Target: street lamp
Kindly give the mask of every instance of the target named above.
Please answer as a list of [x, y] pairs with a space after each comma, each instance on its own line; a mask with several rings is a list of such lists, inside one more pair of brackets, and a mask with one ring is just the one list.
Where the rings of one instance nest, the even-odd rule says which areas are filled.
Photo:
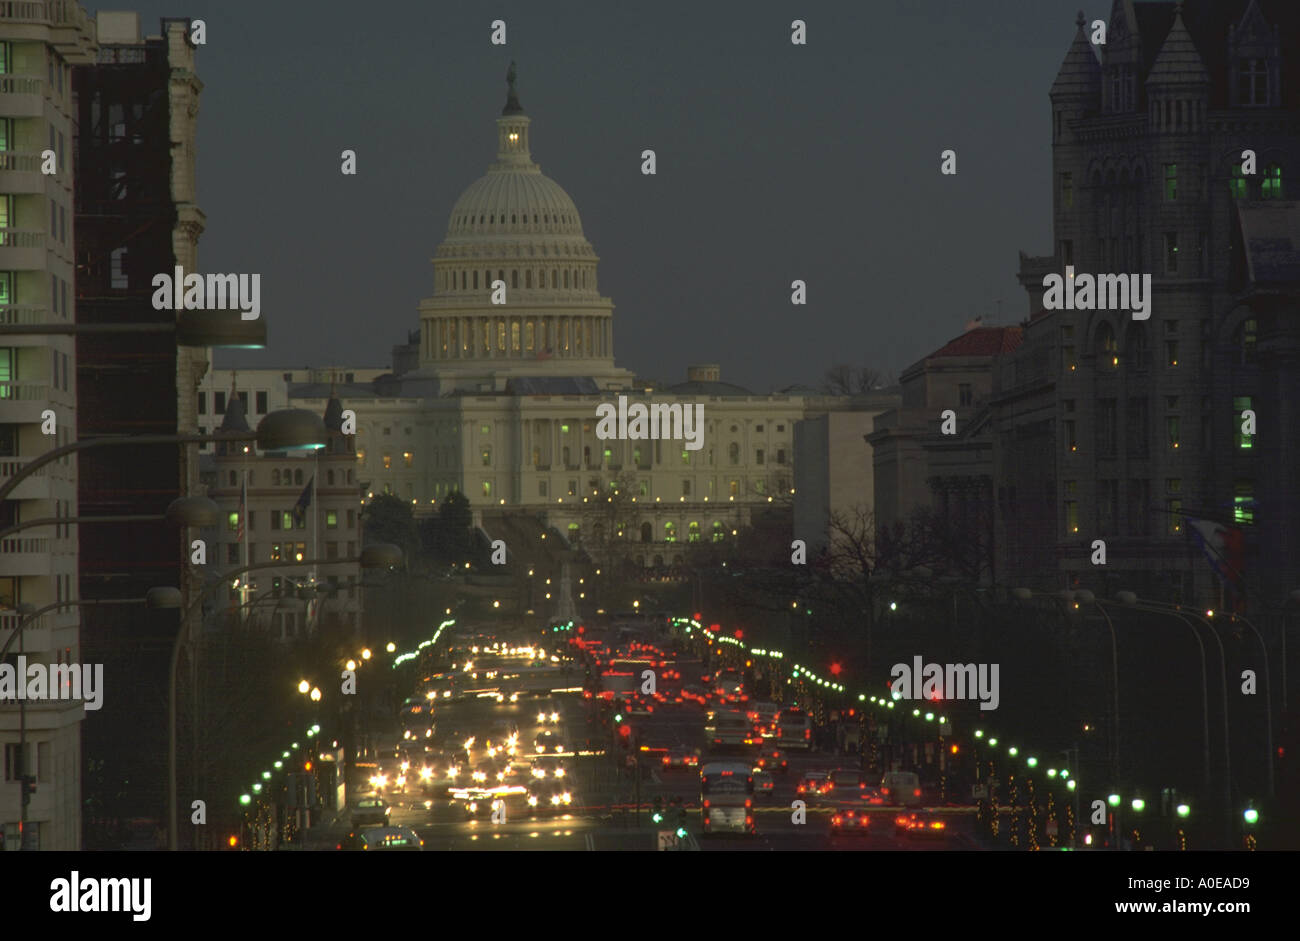
[[176, 320], [144, 323], [82, 323], [11, 325], [0, 325], [0, 337], [25, 335], [30, 336], [80, 335], [175, 333], [177, 346], [237, 349], [265, 349], [267, 344], [267, 328], [265, 319], [244, 320], [240, 310], [199, 311], [178, 310]]
[[19, 483], [42, 467], [60, 458], [86, 449], [110, 446], [136, 446], [158, 444], [181, 444], [211, 442], [240, 442], [255, 441], [258, 448], [265, 451], [298, 450], [316, 450], [326, 447], [328, 434], [322, 417], [309, 410], [292, 408], [269, 413], [260, 421], [256, 432], [228, 432], [114, 436], [83, 439], [53, 449], [25, 464], [0, 486], [0, 501], [4, 500]]

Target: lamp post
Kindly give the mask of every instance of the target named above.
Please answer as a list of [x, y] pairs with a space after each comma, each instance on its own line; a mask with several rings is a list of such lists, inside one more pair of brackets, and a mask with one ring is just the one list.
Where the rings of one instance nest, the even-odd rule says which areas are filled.
[[[56, 602], [37, 609], [29, 605], [20, 605], [19, 612], [25, 616], [16, 626], [0, 649], [0, 660], [17, 638], [20, 657], [23, 652], [23, 631], [47, 612], [63, 608], [143, 603], [157, 609], [178, 607], [180, 603], [180, 591], [174, 588], [153, 588], [142, 598], [116, 599], [85, 599]], [[21, 787], [19, 833], [19, 851], [25, 850], [27, 815], [27, 809], [35, 782], [34, 778], [29, 772], [29, 763], [26, 748], [26, 699], [22, 697], [19, 701], [19, 738], [18, 747], [20, 759], [19, 778]]]
[[1271, 799], [1275, 795], [1274, 782], [1274, 760], [1271, 685], [1271, 671], [1267, 648], [1261, 633], [1247, 618], [1238, 614], [1233, 614], [1228, 616], [1231, 623], [1239, 620], [1247, 626], [1255, 635], [1260, 644], [1263, 653], [1265, 674], [1266, 720], [1266, 764], [1268, 779], [1268, 795]]
[[1211, 790], [1209, 768], [1208, 695], [1208, 681], [1206, 677], [1206, 661], [1204, 645], [1192, 624], [1192, 616], [1202, 622], [1218, 646], [1221, 654], [1224, 740], [1224, 754], [1225, 764], [1223, 773], [1224, 813], [1226, 837], [1225, 849], [1231, 842], [1232, 811], [1231, 804], [1231, 756], [1229, 732], [1228, 701], [1226, 683], [1226, 655], [1220, 638], [1206, 618], [1177, 606], [1140, 599], [1133, 592], [1121, 592], [1121, 602], [1138, 606], [1142, 610], [1157, 613], [1163, 613], [1177, 618], [1187, 625], [1197, 639], [1201, 650], [1205, 709], [1205, 753], [1207, 798]]
[[1112, 737], [1112, 780], [1118, 786], [1120, 775], [1120, 703], [1118, 671], [1117, 638], [1113, 622], [1103, 605], [1090, 590], [1081, 589], [1074, 592], [1078, 600], [1095, 605], [1106, 621], [1111, 639], [1112, 662], [1113, 710]]
[[188, 641], [195, 613], [207, 592], [231, 579], [253, 571], [330, 564], [358, 564], [364, 568], [389, 568], [402, 563], [402, 552], [398, 547], [386, 544], [377, 544], [364, 548], [359, 556], [337, 559], [312, 559], [295, 562], [278, 561], [252, 564], [224, 574], [220, 580], [202, 589], [183, 617], [172, 651], [169, 670], [169, 706], [168, 793], [169, 849], [176, 850], [178, 846], [177, 779], [176, 678], [181, 649]]

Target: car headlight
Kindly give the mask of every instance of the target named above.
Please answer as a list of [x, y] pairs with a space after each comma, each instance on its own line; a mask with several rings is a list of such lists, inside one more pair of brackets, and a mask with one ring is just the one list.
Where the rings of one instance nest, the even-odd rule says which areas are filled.
[[562, 796], [563, 801], [566, 805], [571, 803], [571, 794], [568, 792], [564, 792]]
[[561, 778], [565, 776], [565, 769], [561, 767], [555, 770], [555, 776]]
[[536, 806], [538, 802], [536, 795], [529, 795], [528, 800], [528, 804], [531, 806]]
[[471, 802], [467, 805], [470, 812], [475, 812], [477, 809], [477, 802]]

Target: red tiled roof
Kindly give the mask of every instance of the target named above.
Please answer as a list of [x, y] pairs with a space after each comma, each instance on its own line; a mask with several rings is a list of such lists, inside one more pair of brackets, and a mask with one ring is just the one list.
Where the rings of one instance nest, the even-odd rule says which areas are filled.
[[964, 333], [925, 358], [969, 356], [994, 356], [1011, 352], [1020, 346], [1023, 338], [1023, 329], [1019, 326], [1007, 326], [1003, 327], [976, 327]]

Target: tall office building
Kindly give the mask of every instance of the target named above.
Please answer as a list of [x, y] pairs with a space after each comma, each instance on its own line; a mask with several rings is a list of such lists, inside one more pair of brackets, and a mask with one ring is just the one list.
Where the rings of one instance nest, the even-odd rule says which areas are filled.
[[[95, 61], [96, 25], [75, 2], [31, 2], [0, 5], [0, 325], [65, 324], [77, 319], [74, 283], [74, 143], [76, 124], [72, 69]], [[86, 712], [80, 700], [30, 701], [0, 703], [0, 741], [3, 745], [3, 779], [0, 783], [0, 826], [4, 848], [71, 850], [81, 846], [81, 724]], [[74, 337], [29, 335], [0, 338], [0, 479], [8, 478], [30, 460], [75, 438], [78, 388]], [[78, 534], [75, 525], [32, 526], [0, 537], [0, 645], [7, 641], [26, 613], [78, 597]], [[37, 519], [71, 516], [77, 513], [78, 466], [75, 458], [62, 458], [27, 477], [0, 505], [0, 531]], [[6, 660], [16, 665], [19, 649], [27, 662], [62, 663], [84, 661], [77, 608], [66, 607], [39, 614], [14, 643]], [[23, 813], [22, 775], [34, 777], [35, 788]]]
[[[198, 269], [196, 244], [205, 224], [195, 192], [195, 130], [202, 84], [197, 77], [188, 19], [163, 19], [159, 34], [142, 38], [135, 13], [100, 13], [98, 19], [99, 52], [94, 64], [73, 70], [77, 105], [77, 317], [82, 324], [170, 322], [175, 311], [154, 309], [152, 279], [156, 273]], [[162, 814], [167, 710], [155, 691], [164, 688], [177, 615], [129, 605], [87, 609], [83, 616], [85, 659], [105, 663], [105, 682], [113, 699], [86, 724], [88, 846], [102, 846], [98, 820], [125, 816], [151, 818]], [[185, 433], [197, 431], [197, 387], [208, 365], [207, 350], [177, 346], [174, 332], [118, 335], [82, 334], [77, 345], [78, 437]], [[142, 598], [153, 586], [180, 586], [187, 602], [193, 589], [186, 533], [160, 519], [133, 522], [88, 524], [81, 527], [81, 594], [87, 598]], [[80, 457], [80, 509], [83, 515], [161, 515], [174, 498], [197, 491], [198, 446], [133, 446], [83, 451]], [[105, 795], [126, 794], [116, 807]]]

